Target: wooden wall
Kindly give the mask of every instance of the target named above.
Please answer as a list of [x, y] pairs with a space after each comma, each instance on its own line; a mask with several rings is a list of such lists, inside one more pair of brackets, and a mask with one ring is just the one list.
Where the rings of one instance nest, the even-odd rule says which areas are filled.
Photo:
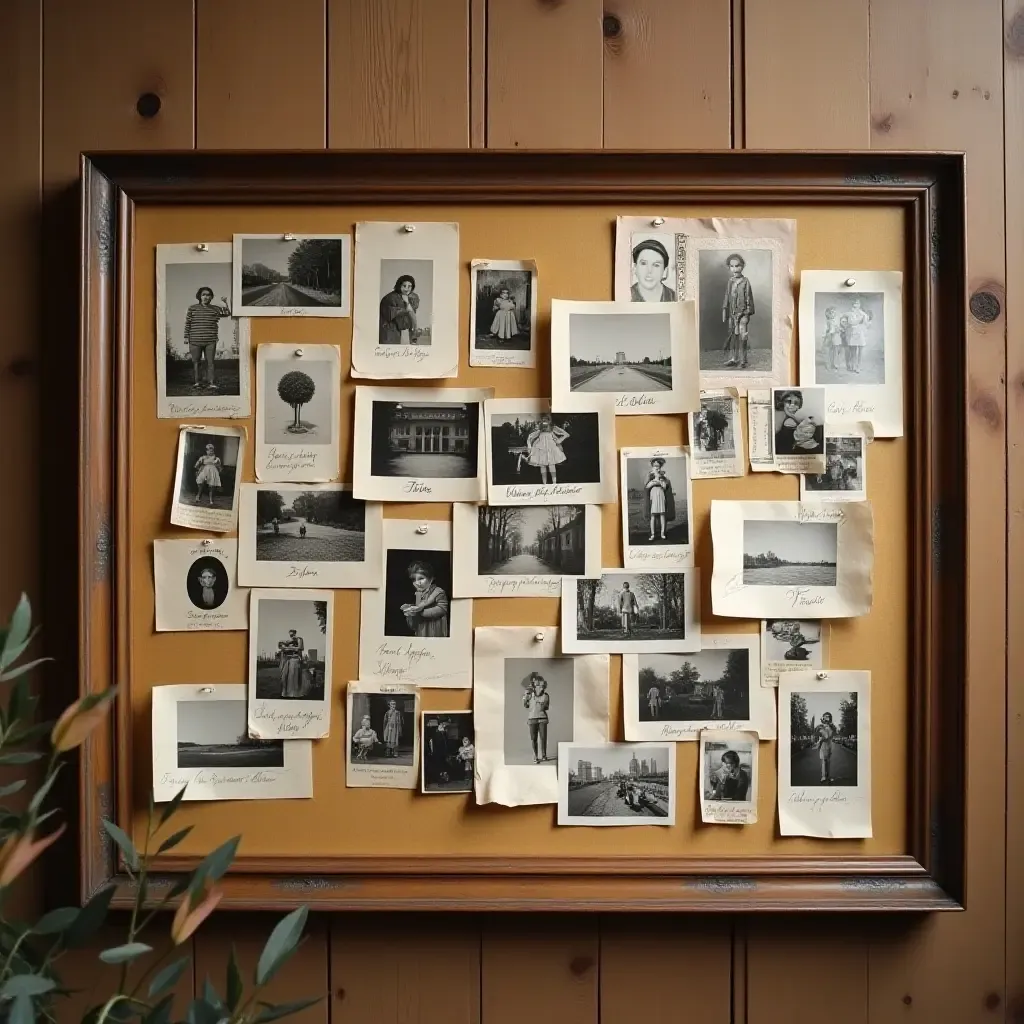
[[[618, 1024], [629, 1021], [760, 1024], [1024, 1021], [1024, 753], [1013, 731], [1024, 715], [1024, 575], [1006, 571], [1024, 559], [1024, 359], [1024, 194], [1024, 9], [1013, 0], [601, 0], [4, 0], [0, 5], [0, 106], [7, 122], [0, 172], [0, 303], [0, 431], [8, 499], [0, 504], [0, 608], [9, 610], [18, 591], [67, 594], [75, 566], [62, 560], [46, 522], [69, 513], [74, 453], [42, 441], [57, 417], [70, 419], [67, 366], [73, 365], [76, 261], [64, 242], [76, 213], [60, 196], [76, 177], [79, 151], [92, 149], [381, 147], [876, 148], [967, 150], [969, 171], [971, 622], [964, 639], [970, 649], [969, 911], [919, 922], [829, 918], [751, 919], [333, 917], [316, 920], [312, 936], [278, 984], [281, 994], [327, 993], [305, 1023]], [[194, 941], [196, 982], [209, 970], [221, 977], [230, 940], [250, 957], [270, 924], [264, 917], [220, 915]], [[105, 984], [90, 953], [69, 966], [85, 988]], [[142, 117], [136, 103], [144, 93], [159, 97], [159, 111]], [[66, 660], [75, 654], [52, 630], [47, 645]], [[44, 544], [48, 579], [40, 579]]]

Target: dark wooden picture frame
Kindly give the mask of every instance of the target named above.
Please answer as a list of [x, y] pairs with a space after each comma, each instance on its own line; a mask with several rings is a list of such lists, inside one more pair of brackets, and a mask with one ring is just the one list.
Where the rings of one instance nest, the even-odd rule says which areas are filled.
[[[430, 203], [459, 204], [718, 203], [896, 205], [906, 212], [905, 347], [909, 486], [908, 562], [910, 670], [908, 693], [907, 850], [901, 856], [655, 857], [513, 858], [453, 856], [305, 859], [301, 869], [266, 858], [245, 860], [224, 879], [224, 907], [281, 909], [302, 903], [333, 910], [916, 911], [961, 909], [964, 898], [966, 810], [966, 329], [964, 163], [961, 154], [732, 152], [674, 153], [468, 151], [445, 153], [388, 152], [87, 154], [82, 157], [78, 671], [82, 693], [98, 680], [118, 682], [126, 694], [127, 639], [119, 625], [123, 603], [119, 541], [127, 519], [123, 432], [129, 401], [126, 353], [130, 350], [135, 211], [145, 205]], [[115, 816], [114, 799], [132, 725], [131, 701], [122, 699], [112, 721], [89, 740], [81, 759], [79, 828], [81, 898], [115, 882], [115, 906], [131, 900], [130, 882], [99, 820]], [[152, 891], [156, 897], [194, 862], [160, 858]]]

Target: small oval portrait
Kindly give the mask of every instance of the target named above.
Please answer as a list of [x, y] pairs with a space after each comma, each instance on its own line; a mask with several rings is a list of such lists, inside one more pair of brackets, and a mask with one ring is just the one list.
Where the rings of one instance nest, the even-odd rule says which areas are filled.
[[223, 562], [215, 556], [202, 556], [194, 561], [189, 568], [186, 583], [189, 600], [199, 610], [212, 610], [221, 606], [227, 597], [229, 586], [228, 572]]

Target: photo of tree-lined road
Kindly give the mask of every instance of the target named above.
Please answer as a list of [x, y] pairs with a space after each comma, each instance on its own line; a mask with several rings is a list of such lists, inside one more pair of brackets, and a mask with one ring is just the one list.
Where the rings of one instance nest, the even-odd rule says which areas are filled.
[[518, 506], [500, 507], [481, 506], [478, 510], [478, 572], [482, 575], [581, 575], [585, 568], [585, 507], [577, 505], [555, 505], [539, 507]]
[[667, 311], [664, 316], [621, 313], [570, 313], [569, 318], [569, 347], [570, 387], [571, 391], [613, 393], [666, 391], [672, 388], [671, 347], [671, 319]]
[[365, 502], [352, 498], [350, 491], [285, 491], [261, 489], [257, 492], [256, 537], [256, 561], [320, 562], [361, 562], [365, 557]]
[[[793, 692], [790, 697], [790, 785], [795, 786], [857, 786], [858, 693], [852, 692]], [[832, 723], [823, 725], [822, 716], [827, 714], [832, 716]]]
[[279, 236], [272, 238], [243, 238], [242, 243], [242, 266], [241, 270], [242, 302], [244, 306], [287, 307], [340, 307], [342, 303], [343, 273], [341, 238], [310, 238], [286, 240]]

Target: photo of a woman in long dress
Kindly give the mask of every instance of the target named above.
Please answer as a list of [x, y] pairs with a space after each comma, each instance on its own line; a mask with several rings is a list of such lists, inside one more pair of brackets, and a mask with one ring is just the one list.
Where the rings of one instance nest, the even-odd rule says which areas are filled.
[[213, 443], [208, 443], [205, 448], [205, 453], [198, 458], [194, 465], [196, 485], [195, 504], [201, 503], [204, 489], [205, 487], [208, 497], [208, 502], [211, 508], [214, 504], [216, 493], [222, 485], [221, 477], [222, 461], [215, 453], [215, 449]]
[[564, 442], [569, 436], [568, 431], [554, 425], [550, 414], [546, 413], [541, 416], [539, 424], [527, 437], [528, 463], [539, 469], [542, 483], [557, 483], [557, 465], [566, 461], [566, 457], [562, 448]]
[[408, 565], [407, 574], [414, 589], [414, 601], [400, 606], [411, 634], [417, 637], [449, 637], [449, 601], [446, 592], [435, 583], [435, 573], [433, 567], [429, 562], [417, 560]]
[[508, 289], [503, 287], [494, 301], [493, 306], [494, 316], [490, 328], [490, 334], [501, 340], [511, 339], [519, 333], [516, 304]]
[[[303, 664], [305, 647], [303, 638], [298, 635], [296, 629], [290, 629], [288, 640], [278, 641], [279, 657], [279, 666], [282, 698], [297, 698], [304, 695], [304, 668]], [[305, 675], [308, 682], [308, 670]]]

